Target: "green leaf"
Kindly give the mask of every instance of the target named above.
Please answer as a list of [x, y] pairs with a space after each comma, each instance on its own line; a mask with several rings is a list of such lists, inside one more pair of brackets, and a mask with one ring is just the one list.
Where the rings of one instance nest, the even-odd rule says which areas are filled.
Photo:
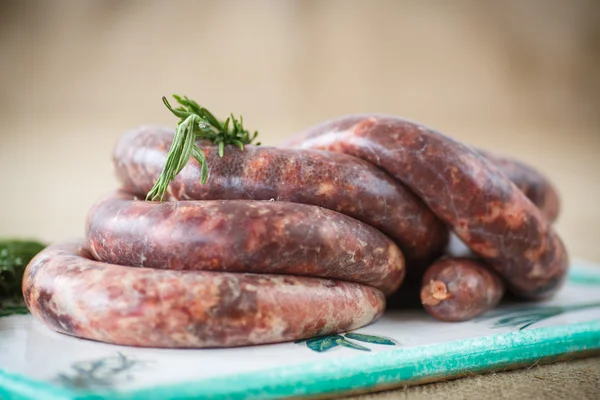
[[223, 130], [224, 132], [228, 132], [229, 128], [230, 118], [228, 117], [224, 123], [223, 126]]
[[397, 345], [393, 341], [386, 338], [381, 337], [372, 335], [361, 334], [357, 333], [346, 333], [345, 338], [357, 340], [363, 342], [381, 345], [388, 345], [393, 346]]
[[[191, 157], [195, 158], [201, 166], [201, 182], [205, 184], [209, 176], [208, 169], [204, 155], [200, 150], [194, 150], [196, 139], [207, 140], [217, 145], [219, 157], [224, 157], [225, 145], [234, 145], [243, 150], [243, 146], [250, 143], [256, 138], [257, 132], [251, 137], [248, 131], [243, 128], [243, 120], [241, 116], [239, 122], [231, 113], [229, 118], [223, 124], [208, 110], [186, 96], [181, 96], [174, 94], [173, 96], [180, 106], [174, 109], [165, 97], [162, 97], [163, 103], [173, 114], [180, 118], [175, 133], [174, 138], [162, 170], [154, 185], [146, 196], [146, 200], [163, 200], [170, 184], [187, 164]], [[230, 123], [234, 127], [229, 131]]]
[[205, 184], [208, 178], [208, 169], [205, 155], [204, 155], [203, 151], [196, 146], [192, 149], [192, 155], [201, 167], [201, 177], [200, 179], [202, 184]]
[[168, 109], [176, 116], [183, 119], [189, 117], [190, 113], [186, 111], [178, 109], [173, 109], [166, 98], [167, 97], [162, 97], [163, 102]]
[[338, 345], [337, 340], [342, 337], [338, 335], [334, 335], [328, 336], [319, 337], [311, 339], [306, 342], [308, 348], [314, 351], [319, 352], [323, 352], [328, 350]]
[[187, 98], [187, 96], [183, 96], [185, 100], [189, 111], [195, 114], [200, 115], [201, 113], [201, 109], [202, 109], [200, 105], [194, 101]]
[[239, 149], [243, 151], [244, 150], [244, 146], [242, 142], [238, 140], [234, 140], [233, 139], [232, 144], [236, 145]]
[[233, 129], [233, 133], [237, 133], [240, 132], [239, 128], [239, 124], [237, 120], [233, 114], [234, 113], [230, 113], [230, 117], [232, 122]]
[[209, 123], [217, 128], [217, 129], [226, 131], [226, 129], [223, 129], [220, 122], [215, 118], [213, 114], [209, 112], [206, 108], [200, 108], [200, 115], [202, 115]]
[[36, 241], [15, 239], [0, 239], [0, 301], [7, 307], [6, 301], [22, 301], [23, 297], [21, 289], [22, 278], [26, 267], [30, 260], [46, 247], [45, 245]]
[[206, 140], [210, 141], [214, 143], [219, 135], [208, 125], [202, 123], [198, 125], [199, 134], [197, 134], [197, 138]]
[[351, 342], [343, 337], [339, 336], [338, 337], [335, 342], [339, 345], [349, 348], [357, 350], [366, 351], [370, 352], [371, 350], [368, 348]]
[[192, 149], [194, 146], [195, 137], [194, 130], [195, 120], [196, 116], [189, 116], [186, 122], [183, 129], [184, 129], [182, 141], [183, 142], [182, 147], [181, 154], [174, 170], [174, 176], [178, 174], [185, 166], [188, 162], [192, 154]]

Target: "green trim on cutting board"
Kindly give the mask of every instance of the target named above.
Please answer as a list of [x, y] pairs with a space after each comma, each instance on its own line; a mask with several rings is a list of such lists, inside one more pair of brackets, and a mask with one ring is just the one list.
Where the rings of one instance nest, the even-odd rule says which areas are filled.
[[[52, 400], [75, 399], [78, 394], [71, 390], [67, 389], [42, 381], [35, 380], [20, 374], [12, 373], [0, 369], [0, 399], [5, 400]], [[90, 399], [93, 397], [87, 397]]]
[[593, 266], [587, 262], [580, 260], [576, 260], [572, 263], [578, 266], [570, 268], [568, 275], [568, 281], [572, 283], [583, 285], [600, 285], [600, 268], [597, 266]]
[[341, 359], [307, 363], [226, 377], [212, 378], [127, 391], [74, 391], [5, 372], [0, 370], [0, 394], [11, 400], [32, 399], [45, 399], [99, 400], [104, 399], [127, 400], [177, 400], [202, 398], [239, 400], [244, 399], [273, 399], [294, 396], [310, 396], [386, 386], [400, 383], [458, 375], [462, 373], [500, 369], [515, 364], [531, 363], [563, 355], [600, 350], [600, 319], [589, 322], [549, 327], [436, 344], [396, 349], [385, 352], [372, 353]]

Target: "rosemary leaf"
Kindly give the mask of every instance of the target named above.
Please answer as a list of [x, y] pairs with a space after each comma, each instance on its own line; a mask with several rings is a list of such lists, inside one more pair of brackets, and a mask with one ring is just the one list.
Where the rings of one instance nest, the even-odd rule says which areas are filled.
[[239, 149], [243, 151], [244, 150], [244, 146], [242, 142], [238, 140], [233, 140], [232, 143], [233, 144], [240, 148]]
[[204, 140], [216, 144], [219, 156], [223, 157], [226, 145], [234, 145], [243, 151], [244, 145], [251, 144], [256, 138], [259, 132], [255, 131], [252, 135], [244, 128], [242, 115], [237, 120], [232, 112], [223, 124], [208, 110], [186, 96], [172, 95], [179, 105], [177, 108], [173, 108], [166, 97], [162, 98], [164, 105], [179, 119], [172, 144], [167, 155], [167, 158], [159, 176], [154, 185], [147, 195], [146, 200], [159, 201], [163, 200], [169, 185], [187, 164], [192, 157], [201, 165], [201, 183], [204, 184], [208, 180], [209, 174], [205, 156], [202, 150], [195, 145], [196, 140]]
[[204, 154], [202, 150], [201, 150], [196, 146], [194, 146], [192, 150], [192, 155], [201, 167], [201, 184], [205, 184], [208, 179], [208, 168], [206, 164], [206, 159]]
[[200, 114], [212, 125], [216, 128], [225, 132], [227, 132], [227, 128], [221, 126], [221, 123], [215, 118], [213, 114], [209, 112], [206, 108], [200, 108], [200, 110], [199, 114]]

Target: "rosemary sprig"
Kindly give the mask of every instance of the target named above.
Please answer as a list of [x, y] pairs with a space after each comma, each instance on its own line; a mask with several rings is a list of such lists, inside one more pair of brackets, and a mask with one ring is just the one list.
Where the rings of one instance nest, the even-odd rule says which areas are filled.
[[[158, 179], [146, 196], [146, 200], [162, 201], [169, 185], [181, 171], [189, 161], [192, 156], [201, 167], [201, 183], [205, 184], [208, 179], [209, 175], [205, 154], [194, 142], [199, 139], [207, 140], [217, 145], [219, 157], [223, 157], [225, 145], [235, 145], [242, 151], [245, 144], [251, 144], [256, 138], [259, 133], [255, 130], [252, 134], [244, 128], [242, 115], [238, 119], [232, 114], [222, 123], [205, 108], [184, 96], [172, 95], [180, 106], [174, 109], [165, 97], [161, 97], [164, 104], [180, 120], [176, 129], [173, 142], [167, 156], [165, 164]], [[260, 145], [259, 141], [256, 145]]]
[[[4, 239], [0, 238], [0, 303], [6, 300], [12, 300], [23, 301], [23, 296], [21, 286], [23, 275], [26, 267], [30, 260], [46, 246], [38, 241], [14, 239]], [[0, 304], [0, 309], [2, 309], [2, 304]]]

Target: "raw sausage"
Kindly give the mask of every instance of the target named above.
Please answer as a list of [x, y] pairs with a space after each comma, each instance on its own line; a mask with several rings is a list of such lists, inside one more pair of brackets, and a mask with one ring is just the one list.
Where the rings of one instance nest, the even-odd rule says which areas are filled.
[[[504, 287], [503, 283], [479, 261], [473, 259], [473, 255], [469, 250], [453, 233], [449, 242], [448, 253], [455, 257], [468, 255], [470, 259], [460, 258], [450, 258], [436, 263], [427, 270], [422, 280], [421, 301], [427, 312], [438, 320], [456, 321], [474, 318], [494, 307], [504, 294]], [[540, 210], [549, 222], [554, 222], [558, 216], [560, 205], [558, 194], [553, 185], [540, 172], [518, 160], [478, 150], [478, 152], [494, 163]], [[416, 287], [414, 279], [404, 285], [400, 292], [395, 293], [393, 297], [388, 299], [388, 305], [397, 307], [407, 303], [407, 297], [414, 296], [415, 291], [410, 289], [410, 285]], [[439, 290], [458, 293], [442, 300], [444, 304], [432, 305], [439, 301], [434, 298], [436, 287], [439, 295]], [[439, 275], [440, 279], [436, 280]]]
[[122, 345], [177, 348], [226, 347], [296, 340], [359, 328], [377, 319], [383, 312], [385, 301], [383, 294], [377, 289], [354, 283], [305, 277], [227, 273], [221, 272], [157, 270], [119, 266], [94, 261], [79, 241], [52, 246], [39, 253], [27, 267], [23, 282], [23, 291], [26, 303], [32, 314], [52, 329], [74, 336]]
[[[422, 280], [421, 299], [423, 305], [427, 312], [438, 320], [449, 321], [459, 321], [474, 318], [494, 307], [504, 294], [504, 284], [480, 262], [472, 259], [458, 258], [448, 258], [433, 265], [427, 270]], [[478, 152], [494, 163], [539, 209], [549, 222], [554, 222], [558, 216], [560, 205], [558, 194], [554, 187], [543, 175], [533, 168], [515, 159], [496, 155], [479, 149]], [[452, 233], [447, 251], [449, 254], [467, 256], [472, 258], [472, 254], [462, 242]], [[401, 291], [387, 301], [392, 306], [400, 306], [407, 303], [407, 297], [412, 294], [409, 287], [415, 283], [412, 279]], [[442, 297], [436, 300], [435, 296]]]
[[[170, 185], [166, 198], [170, 200], [224, 200], [229, 199], [286, 201], [314, 205], [337, 211], [357, 219], [381, 231], [393, 239], [402, 250], [409, 266], [428, 264], [439, 256], [447, 243], [448, 229], [411, 191], [372, 164], [348, 155], [316, 150], [299, 150], [247, 145], [243, 152], [232, 146], [226, 147], [223, 158], [219, 157], [215, 146], [202, 146], [210, 172], [210, 178], [206, 184], [200, 184], [200, 166], [192, 159]], [[145, 126], [126, 133], [116, 145], [113, 156], [116, 174], [124, 189], [143, 198], [152, 187], [166, 159], [173, 137], [173, 129]]]
[[133, 201], [133, 196], [118, 192], [102, 200], [92, 207], [88, 215], [86, 229], [87, 243], [95, 259], [109, 263], [138, 267], [183, 270], [201, 270], [302, 275], [340, 279], [366, 284], [378, 288], [388, 295], [398, 288], [404, 275], [404, 261], [400, 250], [390, 239], [374, 228], [342, 214], [316, 206], [272, 201], [230, 200], [161, 202]]
[[[498, 273], [512, 292], [524, 298], [539, 299], [553, 294], [564, 280], [568, 259], [564, 246], [550, 225], [559, 212], [559, 199], [553, 187], [539, 172], [517, 161], [475, 150], [426, 127], [394, 117], [375, 115], [357, 115], [340, 118], [315, 126], [286, 143], [287, 148], [246, 146], [243, 152], [229, 145], [221, 159], [214, 145], [198, 142], [205, 154], [211, 174], [207, 185], [200, 184], [200, 166], [192, 159], [170, 186], [165, 203], [139, 201], [133, 196], [144, 197], [159, 176], [173, 138], [172, 128], [142, 127], [122, 136], [113, 153], [115, 169], [124, 191], [108, 196], [93, 207], [88, 216], [85, 243], [68, 243], [47, 248], [28, 265], [23, 282], [24, 297], [32, 313], [54, 329], [75, 336], [119, 344], [156, 347], [223, 347], [301, 339], [360, 327], [380, 317], [385, 304], [384, 296], [394, 293], [407, 271], [409, 283], [424, 279], [414, 284], [428, 313], [439, 319], [457, 321], [471, 318], [496, 305], [504, 293], [504, 283], [488, 266]], [[443, 258], [424, 271], [424, 267], [439, 257], [447, 243], [449, 228], [481, 259]]]
[[499, 168], [538, 208], [548, 221], [552, 223], [557, 219], [560, 208], [560, 201], [558, 193], [550, 181], [542, 174], [532, 167], [520, 161], [510, 157], [502, 156], [481, 150], [476, 150], [481, 154]]
[[505, 279], [512, 291], [520, 297], [534, 299], [546, 298], [555, 292], [564, 280], [568, 259], [564, 245], [535, 205], [491, 162], [469, 147], [424, 126], [395, 117], [376, 115], [357, 115], [338, 118], [316, 126], [290, 140], [286, 145], [301, 148], [323, 149], [349, 154], [374, 163], [414, 191], [442, 221], [446, 222], [474, 253], [480, 256]]
[[468, 258], [445, 258], [438, 261], [428, 268], [423, 277], [422, 286], [420, 294], [421, 301], [427, 312], [435, 318], [444, 321], [462, 321], [471, 319], [496, 306], [504, 295], [504, 285], [498, 277], [475, 260]]

